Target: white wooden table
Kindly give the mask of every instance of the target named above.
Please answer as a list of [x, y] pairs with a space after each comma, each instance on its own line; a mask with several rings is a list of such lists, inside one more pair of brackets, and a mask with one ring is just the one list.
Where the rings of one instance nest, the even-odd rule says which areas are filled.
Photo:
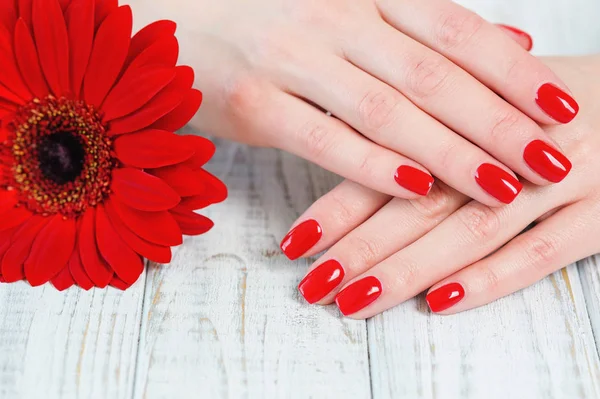
[[[306, 305], [295, 288], [309, 264], [305, 261], [291, 263], [279, 251], [278, 242], [295, 218], [317, 198], [340, 181], [336, 177], [287, 154], [220, 142], [218, 154], [210, 168], [231, 188], [228, 202], [208, 209], [207, 215], [218, 222], [210, 235], [189, 239], [176, 252], [171, 266], [151, 265], [137, 284], [125, 293], [112, 289], [84, 292], [75, 288], [61, 294], [50, 287], [32, 289], [24, 284], [0, 285], [0, 399], [27, 398], [351, 398], [568, 398], [600, 398], [600, 359], [595, 338], [600, 339], [600, 257], [581, 261], [525, 290], [483, 308], [450, 317], [431, 316], [421, 296], [366, 322], [343, 319], [334, 307], [326, 308]], [[600, 2], [593, 0], [518, 1], [474, 0], [466, 3], [492, 20], [512, 23], [533, 33], [539, 53], [600, 53]]]

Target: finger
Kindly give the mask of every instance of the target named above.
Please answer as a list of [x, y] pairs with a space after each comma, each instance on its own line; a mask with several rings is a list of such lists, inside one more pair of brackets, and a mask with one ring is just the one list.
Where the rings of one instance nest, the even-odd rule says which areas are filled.
[[374, 190], [400, 198], [416, 198], [427, 194], [433, 185], [434, 179], [424, 167], [404, 156], [398, 154], [368, 140], [337, 119], [328, 116], [300, 99], [282, 92], [275, 92], [269, 107], [260, 110], [261, 116], [255, 121], [257, 129], [262, 129], [270, 135], [271, 145], [298, 155], [331, 171]]
[[495, 24], [499, 28], [511, 38], [525, 50], [529, 52], [533, 49], [533, 40], [531, 36], [527, 33], [519, 29], [512, 26], [501, 24]]
[[594, 254], [598, 251], [599, 218], [598, 206], [588, 201], [569, 206], [525, 233], [517, 237], [495, 254], [476, 263], [443, 280], [432, 288], [427, 296], [428, 304], [433, 312], [445, 314], [451, 314], [481, 306], [526, 287], [561, 268], [581, 259]]
[[[354, 318], [362, 318], [369, 317], [392, 307], [420, 293], [436, 282], [481, 259], [496, 250], [525, 228], [534, 220], [548, 211], [568, 202], [566, 194], [555, 186], [534, 190], [530, 187], [520, 198], [512, 204], [501, 208], [490, 208], [474, 201], [466, 205], [446, 219], [437, 227], [417, 241], [378, 264], [346, 285], [335, 299], [343, 313]], [[379, 290], [379, 296], [366, 295], [372, 290]]]
[[535, 58], [518, 46], [498, 29], [474, 13], [448, 0], [415, 1], [411, 0], [385, 0], [377, 2], [384, 19], [396, 28], [456, 63], [532, 118], [541, 123], [568, 123], [577, 115], [578, 106], [564, 83], [548, 68]]
[[490, 206], [499, 206], [513, 201], [522, 187], [512, 172], [484, 151], [448, 128], [421, 110], [396, 90], [340, 58], [334, 57], [320, 57], [288, 79], [286, 89], [304, 98], [309, 98], [320, 106], [331, 111], [335, 115], [378, 144], [418, 162], [447, 184], [470, 197]]
[[[382, 24], [380, 28], [371, 28], [347, 45], [345, 55], [354, 64], [395, 88], [420, 108], [452, 130], [487, 152], [519, 175], [536, 184], [541, 185], [563, 180], [570, 171], [571, 165], [567, 158], [557, 150], [558, 145], [552, 141], [539, 125], [472, 76], [441, 55], [419, 43], [388, 25]], [[547, 151], [556, 151], [554, 157], [561, 162], [558, 167], [551, 163], [540, 162], [540, 158], [547, 158]], [[516, 44], [499, 31], [501, 37], [517, 48]], [[408, 157], [418, 160], [405, 152]]]
[[281, 243], [281, 247], [285, 255], [292, 260], [313, 255], [329, 247], [370, 217], [383, 206], [390, 201], [392, 197], [370, 189], [346, 179], [332, 190], [318, 200], [297, 220]]
[[327, 304], [332, 302], [343, 284], [415, 241], [428, 232], [456, 210], [468, 201], [467, 197], [441, 183], [437, 183], [427, 197], [409, 201], [398, 199], [392, 200], [365, 222], [347, 234], [315, 262], [299, 285], [299, 290], [309, 303]]

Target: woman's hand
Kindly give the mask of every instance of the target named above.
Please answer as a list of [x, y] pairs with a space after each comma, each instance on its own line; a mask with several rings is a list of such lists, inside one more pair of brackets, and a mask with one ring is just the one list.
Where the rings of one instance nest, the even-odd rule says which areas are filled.
[[[512, 171], [539, 186], [563, 180], [571, 166], [550, 137], [535, 122], [546, 124], [570, 122], [579, 110], [564, 84], [552, 72], [502, 32], [473, 13], [447, 0], [302, 0], [219, 0], [172, 0], [166, 1], [132, 0], [137, 15], [150, 19], [158, 15], [178, 21], [184, 61], [197, 69], [197, 85], [207, 98], [196, 121], [203, 131], [247, 143], [280, 148], [296, 154], [374, 190], [401, 198], [414, 198], [428, 193], [434, 181], [429, 171], [451, 187], [487, 205], [494, 206], [512, 202], [522, 187]], [[322, 109], [331, 111], [335, 118], [328, 117]]]
[[[547, 60], [548, 64], [569, 84], [583, 104], [581, 116], [572, 125], [546, 128], [544, 132], [560, 144], [575, 165], [572, 174], [560, 184], [541, 188], [526, 183], [522, 195], [510, 205], [500, 208], [492, 208], [471, 200], [441, 183], [427, 198], [411, 201], [391, 198], [347, 181], [319, 200], [299, 219], [306, 222], [297, 225], [295, 232], [307, 232], [306, 226], [322, 225], [322, 237], [304, 256], [330, 248], [315, 264], [298, 288], [309, 302], [327, 304], [335, 300], [343, 313], [354, 318], [367, 318], [399, 304], [433, 286], [426, 298], [433, 312], [454, 313], [482, 305], [532, 284], [551, 273], [575, 261], [600, 251], [600, 127], [600, 57], [580, 58]], [[293, 235], [283, 242], [299, 256], [308, 243], [305, 237]], [[539, 222], [525, 233], [519, 234], [534, 221]]]

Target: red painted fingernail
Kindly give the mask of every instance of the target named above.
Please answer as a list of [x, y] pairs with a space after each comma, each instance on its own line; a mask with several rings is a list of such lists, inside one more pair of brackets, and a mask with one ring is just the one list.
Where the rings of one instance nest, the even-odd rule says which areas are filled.
[[403, 165], [398, 168], [395, 175], [396, 182], [401, 186], [420, 195], [425, 196], [430, 192], [434, 182], [434, 178], [429, 174], [411, 166]]
[[512, 33], [525, 39], [528, 43], [527, 47], [526, 48], [527, 51], [531, 51], [533, 47], [533, 40], [531, 36], [527, 33], [519, 29], [512, 26], [502, 24], [498, 24], [498, 26], [512, 32]]
[[556, 86], [546, 83], [539, 88], [537, 95], [536, 102], [544, 112], [557, 121], [561, 123], [569, 123], [575, 118], [579, 111], [579, 105], [571, 96]]
[[478, 168], [475, 178], [478, 184], [487, 192], [503, 203], [509, 204], [516, 198], [523, 188], [522, 184], [513, 176], [504, 170], [495, 165], [485, 163]]
[[572, 168], [572, 164], [566, 156], [548, 144], [540, 140], [537, 140], [530, 143], [526, 148], [523, 155], [526, 162], [533, 170], [546, 179], [554, 183], [560, 182], [568, 175]]
[[319, 241], [322, 236], [322, 229], [318, 222], [312, 219], [303, 222], [290, 231], [282, 241], [280, 246], [285, 255], [291, 260], [296, 260], [310, 249]]
[[464, 288], [459, 283], [450, 283], [439, 288], [431, 292], [426, 296], [426, 300], [432, 312], [441, 312], [455, 305], [463, 299], [465, 294]]
[[336, 297], [336, 303], [342, 313], [346, 316], [356, 313], [369, 305], [379, 298], [382, 293], [382, 286], [380, 281], [376, 277], [370, 276], [353, 283], [340, 292]]
[[338, 261], [334, 260], [330, 260], [325, 262], [316, 268], [307, 275], [298, 286], [299, 290], [308, 303], [313, 304], [322, 299], [341, 283], [345, 275], [344, 269]]

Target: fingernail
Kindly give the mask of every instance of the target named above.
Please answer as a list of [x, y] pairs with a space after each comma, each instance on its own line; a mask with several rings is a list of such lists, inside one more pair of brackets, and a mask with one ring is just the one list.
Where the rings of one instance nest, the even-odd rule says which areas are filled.
[[516, 198], [523, 188], [522, 184], [513, 176], [504, 170], [495, 165], [485, 163], [478, 168], [475, 178], [478, 184], [487, 192], [503, 203], [510, 204]]
[[291, 260], [296, 260], [310, 249], [319, 241], [322, 236], [322, 229], [317, 221], [312, 219], [303, 222], [290, 231], [281, 242], [280, 246], [285, 255]]
[[572, 164], [566, 156], [548, 144], [540, 140], [536, 140], [527, 145], [523, 155], [526, 162], [532, 169], [544, 178], [551, 182], [556, 183], [560, 182], [568, 175], [572, 168]]
[[509, 31], [510, 31], [516, 35], [521, 37], [526, 41], [529, 43], [525, 49], [528, 51], [531, 51], [533, 47], [533, 40], [530, 34], [527, 33], [519, 29], [512, 26], [502, 24], [498, 24], [498, 27], [499, 26]]
[[426, 298], [428, 305], [432, 312], [441, 312], [446, 310], [457, 304], [459, 302], [464, 298], [465, 292], [464, 288], [459, 283], [450, 283], [439, 288], [429, 293]]
[[539, 88], [537, 95], [536, 102], [545, 113], [555, 120], [561, 123], [569, 123], [575, 118], [579, 111], [579, 105], [571, 96], [552, 84], [546, 83]]
[[338, 261], [334, 260], [330, 260], [325, 262], [316, 268], [307, 275], [298, 286], [300, 292], [309, 304], [313, 304], [322, 299], [338, 286], [342, 281], [345, 275], [344, 269]]
[[353, 283], [340, 292], [336, 297], [336, 303], [342, 313], [346, 316], [353, 314], [365, 308], [379, 298], [382, 293], [382, 286], [380, 281], [376, 277], [370, 276]]
[[404, 188], [420, 195], [425, 196], [429, 193], [434, 183], [434, 179], [431, 175], [411, 166], [403, 165], [398, 168], [395, 175], [395, 179], [398, 184]]

